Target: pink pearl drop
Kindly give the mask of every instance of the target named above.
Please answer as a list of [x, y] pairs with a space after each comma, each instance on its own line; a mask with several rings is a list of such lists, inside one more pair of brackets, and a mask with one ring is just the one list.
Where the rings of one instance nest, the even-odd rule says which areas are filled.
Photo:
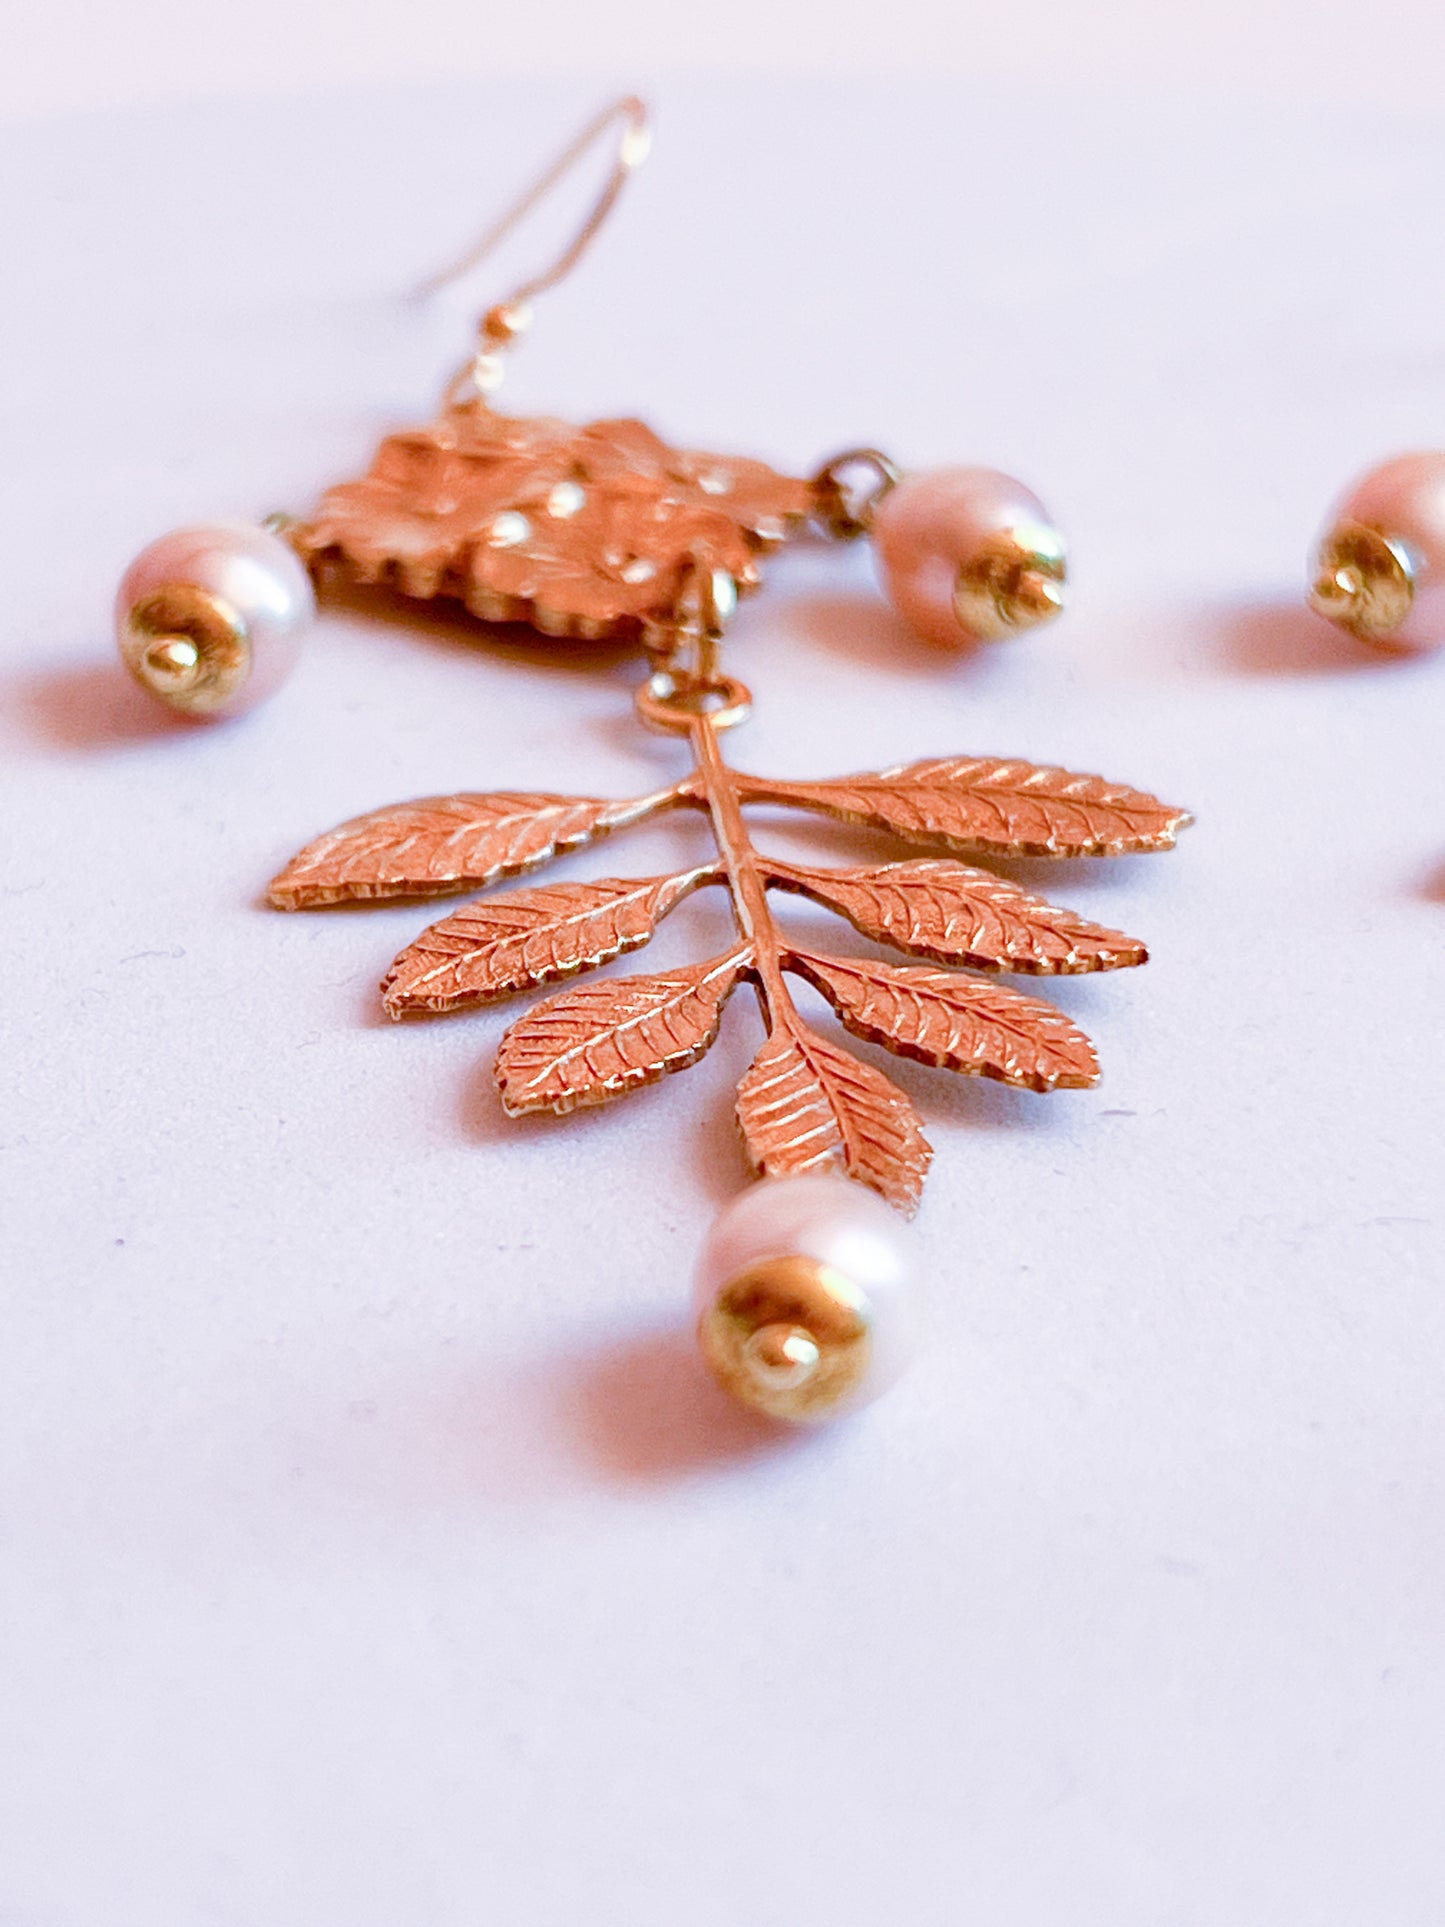
[[134, 559], [118, 587], [115, 615], [122, 648], [130, 613], [148, 597], [173, 586], [192, 586], [217, 597], [244, 626], [248, 662], [241, 686], [221, 700], [196, 709], [182, 703], [189, 713], [210, 718], [233, 715], [254, 706], [277, 688], [294, 666], [306, 631], [316, 614], [315, 594], [306, 568], [290, 546], [266, 528], [238, 522], [223, 522], [180, 529], [158, 538]]
[[1427, 650], [1445, 642], [1445, 453], [1427, 452], [1404, 455], [1387, 462], [1360, 479], [1338, 504], [1329, 526], [1350, 520], [1378, 530], [1405, 548], [1415, 567], [1415, 593], [1410, 612], [1402, 626], [1385, 639], [1387, 647], [1405, 650]]
[[1014, 478], [984, 467], [956, 467], [908, 474], [878, 502], [872, 534], [888, 594], [906, 621], [927, 640], [955, 650], [978, 639], [961, 621], [953, 600], [958, 573], [992, 540], [1012, 530], [1051, 529], [1050, 519], [1038, 497]]

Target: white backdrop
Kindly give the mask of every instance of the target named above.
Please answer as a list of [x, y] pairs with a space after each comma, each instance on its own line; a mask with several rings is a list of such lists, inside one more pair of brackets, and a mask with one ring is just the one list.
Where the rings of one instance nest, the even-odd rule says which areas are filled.
[[[1445, 255], [1439, 247], [1439, 33], [1422, 8], [1362, 35], [1325, 10], [1032, 16], [1028, 47], [952, 9], [931, 78], [820, 71], [916, 63], [930, 39], [924, 10], [890, 10], [890, 45], [872, 48], [861, 13], [783, 7], [714, 50], [690, 10], [517, 17], [302, 13], [49, 10], [8, 90], [23, 114], [0, 144], [4, 572], [0, 888], [7, 973], [0, 1179], [0, 1921], [7, 1927], [726, 1927], [893, 1921], [924, 1927], [1435, 1927], [1444, 1914], [1439, 1076], [1445, 881], [1441, 663], [1370, 660], [1300, 609], [1305, 548], [1331, 494], [1360, 466], [1401, 446], [1445, 444]], [[580, 415], [636, 408], [667, 433], [804, 466], [840, 443], [875, 439], [907, 461], [999, 461], [1035, 483], [1072, 536], [1076, 589], [1067, 621], [976, 664], [943, 665], [886, 615], [861, 554], [783, 557], [733, 638], [760, 705], [735, 754], [759, 771], [821, 775], [950, 749], [1021, 754], [1106, 770], [1196, 809], [1175, 856], [1064, 869], [1057, 895], [1150, 941], [1150, 967], [1057, 990], [1101, 1045], [1103, 1087], [1045, 1100], [902, 1068], [939, 1151], [919, 1230], [931, 1280], [933, 1342], [916, 1376], [856, 1425], [780, 1448], [722, 1410], [691, 1370], [679, 1316], [691, 1251], [743, 1175], [728, 1106], [757, 1029], [742, 997], [705, 1064], [600, 1116], [509, 1125], [487, 1078], [502, 1013], [394, 1028], [378, 1018], [375, 979], [426, 912], [279, 919], [258, 907], [265, 879], [306, 837], [364, 807], [456, 786], [631, 792], [674, 765], [631, 721], [629, 668], [330, 616], [288, 690], [238, 727], [186, 732], [150, 715], [107, 656], [111, 585], [141, 542], [180, 521], [305, 504], [429, 399], [466, 340], [466, 300], [423, 313], [394, 299], [587, 111], [641, 43], [665, 61], [787, 63], [799, 73], [662, 76], [655, 155], [587, 268], [541, 312], [506, 399]], [[713, 912], [678, 913], [654, 955], [700, 954]], [[659, 827], [626, 860], [673, 862], [687, 836]]]
[[1204, 8], [1181, 0], [1035, 0], [1024, 10], [986, 5], [980, 0], [896, 0], [882, 12], [872, 0], [731, 0], [725, 10], [686, 0], [389, 0], [219, 0], [187, 7], [174, 0], [132, 0], [108, 9], [91, 0], [50, 0], [43, 8], [12, 7], [0, 84], [0, 114], [27, 117], [84, 107], [467, 78], [502, 84], [541, 72], [605, 75], [629, 88], [682, 70], [735, 74], [953, 76], [950, 113], [967, 121], [1001, 81], [1021, 90], [1013, 137], [1046, 141], [1050, 91], [1119, 82], [1185, 92], [1214, 85], [1231, 97], [1329, 99], [1346, 118], [1364, 103], [1390, 108], [1436, 105], [1441, 86], [1442, 20], [1431, 0], [1376, 0], [1366, 13], [1351, 0], [1223, 0]]

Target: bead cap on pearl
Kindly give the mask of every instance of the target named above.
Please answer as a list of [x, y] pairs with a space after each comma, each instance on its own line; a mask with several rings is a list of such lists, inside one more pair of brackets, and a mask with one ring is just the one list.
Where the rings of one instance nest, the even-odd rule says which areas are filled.
[[1415, 600], [1415, 562], [1405, 545], [1379, 530], [1348, 521], [1333, 530], [1322, 545], [1318, 561], [1318, 573], [1308, 595], [1310, 606], [1318, 613], [1366, 642], [1388, 642], [1405, 625]]
[[216, 523], [175, 531], [150, 544], [132, 563], [120, 585], [116, 605], [116, 636], [123, 661], [143, 687], [174, 711], [199, 720], [231, 715], [254, 704], [276, 688], [292, 667], [305, 629], [315, 615], [315, 597], [306, 567], [291, 547], [270, 529], [241, 523]]
[[759, 1261], [726, 1283], [702, 1313], [698, 1342], [715, 1377], [732, 1396], [769, 1416], [795, 1422], [828, 1416], [848, 1401], [867, 1375], [873, 1347], [865, 1297], [847, 1278], [820, 1261], [798, 1254]]
[[1065, 605], [1066, 558], [1061, 536], [1047, 525], [1037, 524], [1003, 530], [960, 567], [954, 586], [953, 607], [963, 630], [983, 641], [1002, 640], [1061, 615]]
[[179, 582], [162, 586], [125, 611], [117, 635], [122, 656], [129, 670], [148, 691], [177, 710], [196, 715], [216, 714], [234, 704], [250, 675], [252, 656], [251, 641], [245, 620], [234, 605], [197, 584]]
[[1367, 643], [1395, 652], [1431, 649], [1445, 642], [1445, 452], [1426, 451], [1394, 457], [1358, 479], [1337, 504], [1320, 543], [1309, 601], [1315, 611]]
[[985, 468], [963, 467], [908, 474], [879, 497], [873, 517], [873, 540], [888, 592], [903, 618], [925, 638], [949, 649], [1011, 637], [1060, 614], [1065, 600], [1066, 563], [1064, 543], [1037, 496], [1012, 477]]
[[699, 1346], [716, 1379], [733, 1398], [774, 1419], [804, 1424], [824, 1421], [868, 1402], [894, 1381], [909, 1360], [916, 1335], [912, 1246], [907, 1227], [881, 1198], [854, 1181], [822, 1172], [760, 1181], [719, 1214], [699, 1256], [695, 1285]]

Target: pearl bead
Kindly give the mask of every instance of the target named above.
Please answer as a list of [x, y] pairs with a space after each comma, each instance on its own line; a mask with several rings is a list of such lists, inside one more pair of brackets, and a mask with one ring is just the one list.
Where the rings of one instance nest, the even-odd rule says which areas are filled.
[[1418, 453], [1397, 458], [1368, 473], [1343, 497], [1319, 546], [1316, 577], [1308, 599], [1316, 610], [1363, 640], [1400, 651], [1428, 649], [1445, 641], [1445, 453]]
[[305, 566], [285, 542], [267, 530], [244, 524], [221, 523], [174, 531], [151, 544], [134, 560], [121, 582], [116, 603], [117, 637], [123, 660], [145, 688], [170, 707], [189, 716], [210, 718], [237, 713], [271, 694], [293, 667], [304, 628], [315, 615], [315, 596]]
[[1037, 497], [1014, 479], [989, 469], [961, 467], [907, 475], [881, 497], [875, 509], [872, 534], [888, 593], [904, 618], [928, 640], [955, 649], [974, 641], [1003, 639], [1062, 612], [1066, 569], [1063, 542]]
[[869, 1402], [897, 1378], [908, 1362], [915, 1338], [911, 1238], [903, 1221], [874, 1193], [841, 1176], [813, 1175], [758, 1182], [718, 1216], [699, 1256], [694, 1285], [700, 1347], [716, 1378], [733, 1397], [774, 1418], [798, 1422], [820, 1421]]

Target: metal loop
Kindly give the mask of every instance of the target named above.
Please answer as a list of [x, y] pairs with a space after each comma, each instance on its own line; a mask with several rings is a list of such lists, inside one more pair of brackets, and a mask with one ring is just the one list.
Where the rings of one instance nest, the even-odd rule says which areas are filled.
[[[728, 570], [713, 567], [704, 559], [695, 558], [689, 570], [679, 602], [680, 635], [695, 636], [713, 652], [737, 606], [738, 589], [736, 580]], [[700, 667], [705, 674], [710, 672], [708, 663], [700, 659]]]
[[[821, 466], [811, 481], [815, 518], [827, 534], [838, 540], [854, 540], [870, 531], [876, 506], [901, 478], [901, 469], [878, 449], [865, 447], [843, 451]], [[871, 476], [871, 485], [849, 480], [849, 472], [867, 470]]]
[[729, 729], [745, 721], [752, 707], [751, 691], [739, 680], [730, 676], [703, 678], [661, 670], [654, 672], [636, 693], [635, 702], [640, 719], [649, 727], [668, 734], [688, 734], [699, 719], [706, 717], [717, 731]]
[[728, 570], [713, 567], [705, 558], [694, 557], [689, 564], [670, 619], [653, 624], [643, 641], [652, 659], [655, 674], [669, 676], [676, 687], [710, 686], [719, 683], [718, 665], [721, 639], [737, 603], [737, 582]]

